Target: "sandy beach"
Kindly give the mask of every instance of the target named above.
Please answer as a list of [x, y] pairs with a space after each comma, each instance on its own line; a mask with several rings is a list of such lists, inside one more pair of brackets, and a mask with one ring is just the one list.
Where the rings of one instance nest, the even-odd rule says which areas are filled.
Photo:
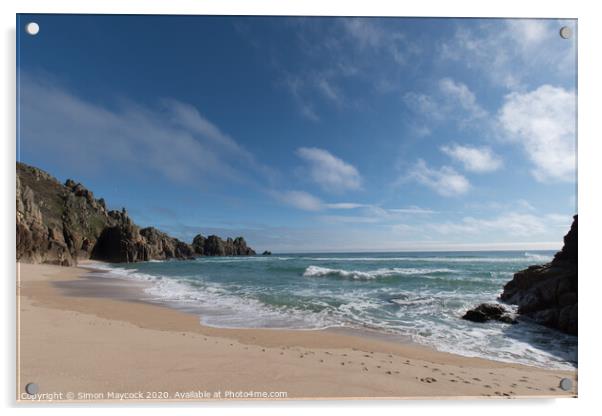
[[[577, 371], [548, 370], [444, 353], [413, 344], [395, 342], [336, 331], [305, 331], [254, 329], [225, 329], [202, 326], [196, 315], [141, 301], [141, 283], [86, 277], [90, 269], [46, 265], [18, 264], [18, 328], [17, 401], [28, 402], [32, 399], [61, 401], [110, 400], [178, 400], [262, 398], [283, 399], [332, 398], [477, 398], [576, 397]], [[31, 382], [39, 386], [38, 397], [29, 397], [23, 394], [26, 384]], [[559, 388], [559, 380], [566, 377], [573, 379], [573, 390], [565, 392]]]

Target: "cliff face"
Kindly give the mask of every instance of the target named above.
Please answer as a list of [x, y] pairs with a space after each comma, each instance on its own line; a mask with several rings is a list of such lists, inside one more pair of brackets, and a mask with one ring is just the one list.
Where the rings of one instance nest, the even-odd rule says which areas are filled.
[[538, 323], [576, 336], [578, 328], [577, 322], [578, 312], [577, 299], [578, 279], [577, 275], [578, 217], [574, 215], [574, 220], [570, 230], [564, 238], [564, 245], [561, 251], [556, 254], [552, 262], [544, 265], [532, 266], [515, 274], [512, 280], [506, 284], [500, 298], [504, 302], [518, 305], [518, 313], [529, 317]]
[[44, 262], [65, 265], [74, 264], [78, 258], [88, 258], [93, 247], [102, 231], [111, 221], [103, 201], [95, 199], [92, 193], [79, 184], [69, 181], [64, 185], [42, 170], [18, 163], [17, 167], [16, 190], [16, 220], [17, 260], [37, 263]]
[[95, 199], [93, 194], [82, 185], [71, 180], [67, 180], [64, 185], [44, 171], [21, 163], [17, 163], [16, 197], [17, 211], [16, 232], [18, 261], [37, 263], [51, 263], [63, 265], [75, 265], [78, 259], [85, 259], [89, 258], [112, 262], [134, 262], [155, 259], [163, 260], [172, 258], [187, 259], [202, 255], [255, 255], [254, 251], [248, 247], [242, 237], [224, 240], [216, 236], [204, 237], [197, 235], [191, 246], [152, 227], [140, 229], [129, 217], [126, 211], [107, 211], [104, 199]]

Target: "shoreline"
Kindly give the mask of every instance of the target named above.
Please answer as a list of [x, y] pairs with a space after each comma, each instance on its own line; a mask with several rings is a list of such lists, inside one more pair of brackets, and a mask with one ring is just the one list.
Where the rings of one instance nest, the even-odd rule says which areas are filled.
[[[142, 283], [127, 281], [127, 286], [115, 279], [88, 276], [94, 271], [92, 262], [87, 262], [87, 267], [66, 267], [17, 263], [19, 277], [18, 326], [18, 401], [30, 402], [19, 395], [25, 384], [35, 379], [40, 386], [40, 392], [47, 391], [43, 386], [54, 386], [54, 391], [109, 391], [166, 390], [172, 399], [175, 393], [196, 390], [286, 391], [289, 399], [320, 398], [391, 398], [572, 397], [576, 395], [576, 370], [550, 370], [446, 353], [412, 343], [396, 343], [342, 330], [230, 329], [202, 325], [198, 316], [139, 298]], [[563, 376], [574, 380], [574, 391], [564, 392], [557, 387]], [[104, 279], [101, 286], [89, 279]], [[90, 360], [104, 354], [103, 360]], [[136, 371], [127, 371], [135, 365]]]

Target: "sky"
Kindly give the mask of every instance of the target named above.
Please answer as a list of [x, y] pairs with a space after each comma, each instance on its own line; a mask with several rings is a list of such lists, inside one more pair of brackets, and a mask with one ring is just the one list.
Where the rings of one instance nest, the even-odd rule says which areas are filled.
[[[126, 208], [137, 225], [157, 227], [188, 242], [196, 235], [244, 236], [252, 248], [274, 252], [558, 249], [577, 209], [576, 134], [576, 24], [575, 20], [175, 16], [35, 15], [19, 14], [17, 28], [35, 20], [41, 29], [34, 37], [18, 29], [17, 46], [18, 87], [17, 160], [46, 170], [61, 181], [71, 177], [105, 199], [110, 209]], [[573, 29], [570, 40], [558, 36], [562, 25]]]

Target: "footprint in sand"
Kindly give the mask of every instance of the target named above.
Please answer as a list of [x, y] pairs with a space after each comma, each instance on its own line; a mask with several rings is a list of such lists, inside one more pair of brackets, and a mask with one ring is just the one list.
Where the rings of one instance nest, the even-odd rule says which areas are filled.
[[474, 377], [476, 378], [472, 378], [472, 380], [477, 381], [481, 381], [481, 379]]
[[429, 383], [433, 383], [438, 381], [435, 378], [431, 377], [424, 377], [426, 378], [421, 378], [420, 381], [422, 382]]

